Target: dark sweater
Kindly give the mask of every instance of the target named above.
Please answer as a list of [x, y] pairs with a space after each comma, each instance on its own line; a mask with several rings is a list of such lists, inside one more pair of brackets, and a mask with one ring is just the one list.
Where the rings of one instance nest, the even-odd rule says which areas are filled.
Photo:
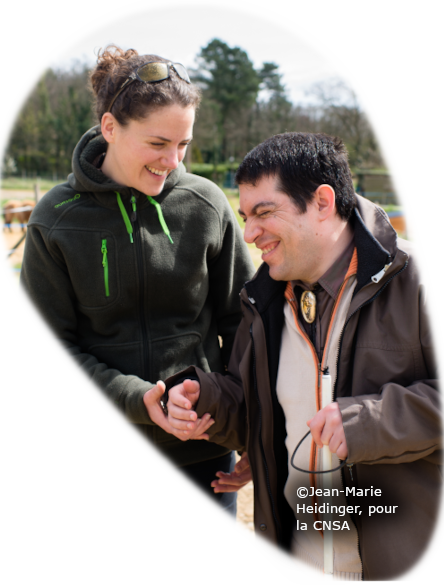
[[[170, 242], [161, 227], [156, 209], [142, 193], [113, 182], [92, 164], [107, 147], [97, 126], [84, 135], [73, 153], [73, 172], [66, 183], [57, 186], [44, 196], [34, 210], [29, 224], [21, 280], [30, 297], [63, 344], [93, 379], [134, 424], [180, 466], [207, 460], [226, 453], [226, 449], [205, 441], [181, 442], [152, 423], [143, 402], [143, 396], [157, 380], [164, 379], [189, 365], [196, 365], [206, 371], [224, 372], [229, 359], [236, 329], [241, 317], [239, 293], [243, 285], [255, 272], [235, 217], [224, 195], [218, 187], [206, 179], [186, 173], [182, 164], [167, 177], [163, 191], [155, 199], [160, 204], [174, 244]], [[133, 244], [118, 205], [116, 191], [120, 196], [133, 227]], [[134, 195], [136, 204], [135, 219], [131, 200]], [[224, 344], [220, 350], [218, 335]]]

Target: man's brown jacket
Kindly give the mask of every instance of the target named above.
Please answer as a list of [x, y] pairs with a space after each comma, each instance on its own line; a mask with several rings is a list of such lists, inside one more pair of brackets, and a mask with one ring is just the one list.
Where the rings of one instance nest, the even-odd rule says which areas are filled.
[[[348, 465], [342, 472], [344, 491], [348, 487], [347, 503], [361, 507], [362, 515], [351, 515], [357, 527], [364, 580], [390, 579], [411, 568], [424, 551], [433, 531], [439, 503], [442, 479], [441, 462], [441, 423], [438, 390], [430, 333], [424, 309], [424, 293], [408, 242], [399, 241], [384, 211], [359, 196], [358, 205], [352, 221], [358, 255], [357, 283], [341, 338], [338, 356], [338, 374], [333, 394], [340, 407], [349, 452]], [[237, 333], [227, 375], [204, 373], [195, 367], [184, 372], [200, 379], [201, 392], [196, 410], [199, 416], [209, 411], [216, 421], [209, 430], [210, 440], [233, 449], [247, 450], [252, 469], [254, 485], [254, 512], [256, 529], [274, 543], [288, 549], [294, 524], [294, 515], [283, 494], [288, 472], [288, 455], [285, 446], [285, 418], [276, 396], [276, 384], [283, 316], [285, 282], [276, 282], [269, 277], [267, 264], [263, 264], [252, 281], [248, 282], [241, 293], [243, 319]], [[371, 490], [381, 489], [382, 496], [359, 496], [361, 488]], [[383, 513], [368, 515], [368, 506], [384, 507]], [[389, 506], [398, 506], [393, 513], [388, 512]], [[175, 377], [167, 381], [170, 388]]]

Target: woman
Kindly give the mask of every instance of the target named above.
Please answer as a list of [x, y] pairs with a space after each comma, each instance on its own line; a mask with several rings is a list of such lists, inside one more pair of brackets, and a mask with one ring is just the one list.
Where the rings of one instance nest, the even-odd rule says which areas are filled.
[[[66, 183], [57, 186], [44, 196], [35, 209], [29, 224], [21, 281], [34, 302], [62, 342], [93, 379], [134, 424], [169, 457], [212, 494], [210, 485], [216, 471], [230, 472], [233, 467], [233, 454], [217, 445], [203, 441], [181, 442], [152, 423], [143, 399], [155, 382], [193, 364], [207, 371], [225, 371], [235, 332], [241, 317], [238, 294], [244, 282], [253, 275], [253, 267], [234, 216], [223, 193], [210, 181], [187, 173], [181, 161], [191, 140], [195, 113], [200, 97], [199, 89], [192, 85], [183, 66], [152, 55], [139, 56], [135, 50], [123, 51], [113, 45], [100, 54], [91, 78], [99, 124], [82, 137], [73, 154], [73, 172]], [[224, 506], [236, 510], [232, 494], [214, 494]]]

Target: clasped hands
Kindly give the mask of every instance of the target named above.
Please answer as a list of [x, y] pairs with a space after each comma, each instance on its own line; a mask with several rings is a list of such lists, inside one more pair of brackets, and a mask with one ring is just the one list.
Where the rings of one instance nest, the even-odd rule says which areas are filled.
[[[175, 386], [168, 391], [169, 398], [167, 406], [168, 414], [165, 414], [160, 402], [165, 391], [165, 383], [160, 381], [144, 395], [143, 400], [152, 421], [164, 430], [183, 441], [190, 440], [208, 440], [209, 436], [205, 431], [215, 423], [208, 412], [200, 420], [193, 408], [197, 402], [200, 392], [200, 386], [198, 382], [193, 380], [185, 380], [180, 384]], [[252, 478], [247, 454], [243, 453], [240, 459], [236, 464], [233, 473], [227, 473], [220, 471], [215, 474], [217, 478], [211, 484], [215, 493], [234, 492], [246, 485]]]

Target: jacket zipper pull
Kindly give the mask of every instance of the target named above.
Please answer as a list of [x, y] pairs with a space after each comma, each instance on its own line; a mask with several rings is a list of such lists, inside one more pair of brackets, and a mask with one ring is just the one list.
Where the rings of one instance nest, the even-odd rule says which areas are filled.
[[107, 246], [106, 248], [107, 241], [106, 239], [102, 239], [102, 244], [101, 251], [103, 255], [102, 264], [104, 269], [104, 273], [105, 291], [106, 297], [109, 297], [109, 284], [108, 269]]
[[130, 219], [133, 224], [135, 222], [137, 218], [136, 207], [136, 199], [134, 195], [131, 197], [132, 211]]
[[371, 278], [372, 282], [377, 283], [381, 280], [385, 273], [391, 265], [392, 263], [391, 261], [388, 265], [387, 263], [382, 270], [376, 274]]
[[347, 466], [349, 469], [351, 480], [352, 481], [353, 481], [353, 477], [352, 470], [353, 464], [347, 464]]

